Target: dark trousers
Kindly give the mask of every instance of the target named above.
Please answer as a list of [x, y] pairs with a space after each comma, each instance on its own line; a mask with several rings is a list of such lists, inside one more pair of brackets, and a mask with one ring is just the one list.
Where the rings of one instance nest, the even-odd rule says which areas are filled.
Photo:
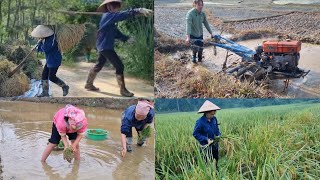
[[58, 72], [59, 67], [49, 68], [48, 69], [47, 64], [45, 64], [42, 74], [42, 80], [49, 80], [56, 84], [58, 84], [58, 85], [62, 83], [63, 85], [63, 81], [56, 76], [57, 70]]
[[201, 146], [201, 151], [207, 163], [208, 162], [213, 161], [215, 158], [216, 162], [216, 167], [218, 170], [218, 163], [219, 157], [218, 146], [211, 144], [213, 145], [211, 145], [206, 148], [202, 148]]
[[123, 75], [124, 67], [123, 63], [122, 62], [117, 54], [114, 50], [105, 50], [100, 52], [99, 51], [99, 55], [98, 60], [94, 67], [94, 71], [97, 72], [99, 72], [103, 67], [107, 60], [116, 68], [116, 74], [119, 75]]
[[[130, 128], [130, 130], [126, 135], [126, 137], [132, 137], [132, 128]], [[137, 130], [138, 135], [140, 135], [140, 133], [139, 132], [143, 130], [143, 126], [141, 129], [139, 129], [135, 127], [136, 132]]]
[[[203, 48], [203, 41], [195, 41], [194, 44], [196, 46], [192, 48], [193, 53], [193, 57], [196, 58], [198, 52], [198, 61], [201, 61], [202, 60]], [[190, 35], [190, 39], [193, 40], [203, 40], [203, 36], [197, 37]]]

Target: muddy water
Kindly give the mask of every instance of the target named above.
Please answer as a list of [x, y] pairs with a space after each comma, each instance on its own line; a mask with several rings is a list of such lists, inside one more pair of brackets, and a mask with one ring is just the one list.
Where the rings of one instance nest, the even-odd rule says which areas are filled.
[[[69, 163], [62, 159], [62, 151], [53, 151], [48, 158], [46, 163], [41, 163], [40, 160], [42, 153], [51, 134], [52, 118], [56, 111], [65, 105], [23, 102], [0, 102], [0, 154], [2, 161], [3, 171], [2, 176], [5, 179], [87, 179], [91, 178], [100, 179], [154, 179], [154, 137], [150, 138], [143, 147], [134, 146], [134, 151], [127, 154], [126, 158], [121, 158], [120, 153], [120, 119], [122, 110], [108, 110], [104, 108], [96, 108], [82, 107], [86, 113], [89, 123], [88, 128], [102, 128], [108, 130], [110, 134], [109, 139], [102, 141], [94, 141], [84, 138], [80, 141], [81, 161]], [[134, 132], [134, 137], [138, 136]]]
[[[307, 70], [312, 70], [306, 77], [298, 79], [291, 79], [290, 82], [289, 87], [284, 93], [283, 91], [284, 85], [283, 80], [272, 80], [270, 88], [276, 92], [281, 95], [299, 98], [309, 98], [320, 97], [320, 56], [318, 52], [320, 52], [320, 45], [309, 44], [307, 43], [302, 43], [302, 49], [300, 52], [300, 58], [298, 67]], [[226, 55], [226, 50], [221, 48], [217, 48], [217, 54], [215, 57], [213, 51], [213, 47], [209, 47], [204, 49], [204, 54], [205, 60], [200, 64], [212, 71], [221, 71], [223, 62], [224, 62]], [[263, 40], [274, 39], [271, 37], [265, 37], [264, 39], [260, 39], [250, 40], [238, 42], [238, 43], [254, 50], [256, 46], [261, 45]], [[228, 62], [227, 65], [236, 62], [240, 61], [240, 57], [234, 54], [228, 58]], [[186, 53], [191, 54], [189, 51]], [[177, 56], [176, 54], [173, 56]]]

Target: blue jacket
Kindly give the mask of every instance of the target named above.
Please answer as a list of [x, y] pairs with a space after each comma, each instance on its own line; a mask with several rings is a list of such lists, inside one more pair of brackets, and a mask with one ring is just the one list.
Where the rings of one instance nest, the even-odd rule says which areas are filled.
[[45, 40], [40, 42], [38, 46], [38, 52], [44, 52], [46, 57], [46, 63], [48, 68], [53, 68], [58, 67], [61, 65], [62, 57], [61, 53], [58, 47], [58, 44], [53, 34], [52, 36], [46, 37]]
[[128, 135], [131, 131], [132, 127], [134, 127], [138, 129], [138, 130], [142, 130], [143, 128], [146, 124], [150, 124], [153, 122], [154, 114], [154, 109], [150, 109], [146, 119], [139, 121], [135, 119], [135, 111], [136, 105], [133, 105], [129, 107], [122, 113], [122, 120], [121, 129], [121, 133], [124, 134]]
[[201, 145], [205, 145], [208, 143], [208, 139], [212, 139], [213, 140], [215, 136], [219, 136], [221, 135], [220, 131], [218, 127], [218, 122], [216, 118], [217, 117], [213, 117], [210, 122], [209, 122], [205, 116], [204, 114], [202, 117], [197, 120], [194, 130], [193, 135], [199, 142]]
[[102, 18], [99, 25], [99, 28], [97, 36], [97, 41], [96, 45], [99, 52], [106, 50], [113, 50], [114, 48], [115, 39], [118, 39], [124, 42], [128, 40], [129, 38], [130, 37], [126, 36], [120, 32], [116, 25], [117, 21], [122, 21], [134, 16], [134, 15], [138, 13], [134, 10], [132, 8], [131, 10], [121, 11], [122, 12], [113, 13], [107, 12], [102, 15]]

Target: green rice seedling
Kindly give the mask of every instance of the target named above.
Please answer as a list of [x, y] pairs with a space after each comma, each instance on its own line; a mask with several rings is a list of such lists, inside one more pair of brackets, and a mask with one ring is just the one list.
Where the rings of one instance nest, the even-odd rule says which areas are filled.
[[66, 159], [70, 164], [73, 158], [74, 158], [74, 154], [72, 149], [73, 148], [69, 147], [67, 148], [63, 151], [63, 155], [64, 159]]
[[141, 132], [141, 133], [138, 138], [138, 141], [142, 141], [144, 139], [151, 137], [151, 128], [149, 125], [148, 127], [143, 129]]

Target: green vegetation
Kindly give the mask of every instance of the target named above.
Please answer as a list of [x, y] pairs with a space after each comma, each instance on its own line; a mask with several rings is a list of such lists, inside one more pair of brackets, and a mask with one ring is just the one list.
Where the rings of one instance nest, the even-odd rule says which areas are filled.
[[159, 179], [272, 179], [317, 179], [320, 175], [320, 127], [319, 123], [320, 117], [320, 103], [313, 104], [309, 103], [296, 104], [250, 108], [229, 109], [218, 111], [217, 117], [222, 135], [220, 142], [219, 154], [220, 158], [219, 163], [220, 172], [216, 175], [214, 162], [206, 163], [201, 157], [198, 143], [192, 135], [194, 126], [196, 121], [201, 115], [194, 112], [190, 113], [181, 113], [157, 114], [156, 159], [156, 178]]
[[72, 149], [73, 148], [69, 147], [67, 148], [63, 151], [63, 155], [64, 159], [68, 161], [70, 164], [73, 158], [74, 158], [74, 154]]
[[58, 148], [64, 148], [64, 144], [62, 140], [60, 140], [58, 146]]
[[151, 128], [149, 125], [148, 127], [143, 129], [139, 137], [138, 138], [138, 142], [143, 140], [143, 139], [151, 137]]
[[101, 135], [99, 134], [103, 135], [101, 134], [106, 134], [106, 132], [102, 130], [89, 130], [88, 133], [92, 134], [96, 134]]

